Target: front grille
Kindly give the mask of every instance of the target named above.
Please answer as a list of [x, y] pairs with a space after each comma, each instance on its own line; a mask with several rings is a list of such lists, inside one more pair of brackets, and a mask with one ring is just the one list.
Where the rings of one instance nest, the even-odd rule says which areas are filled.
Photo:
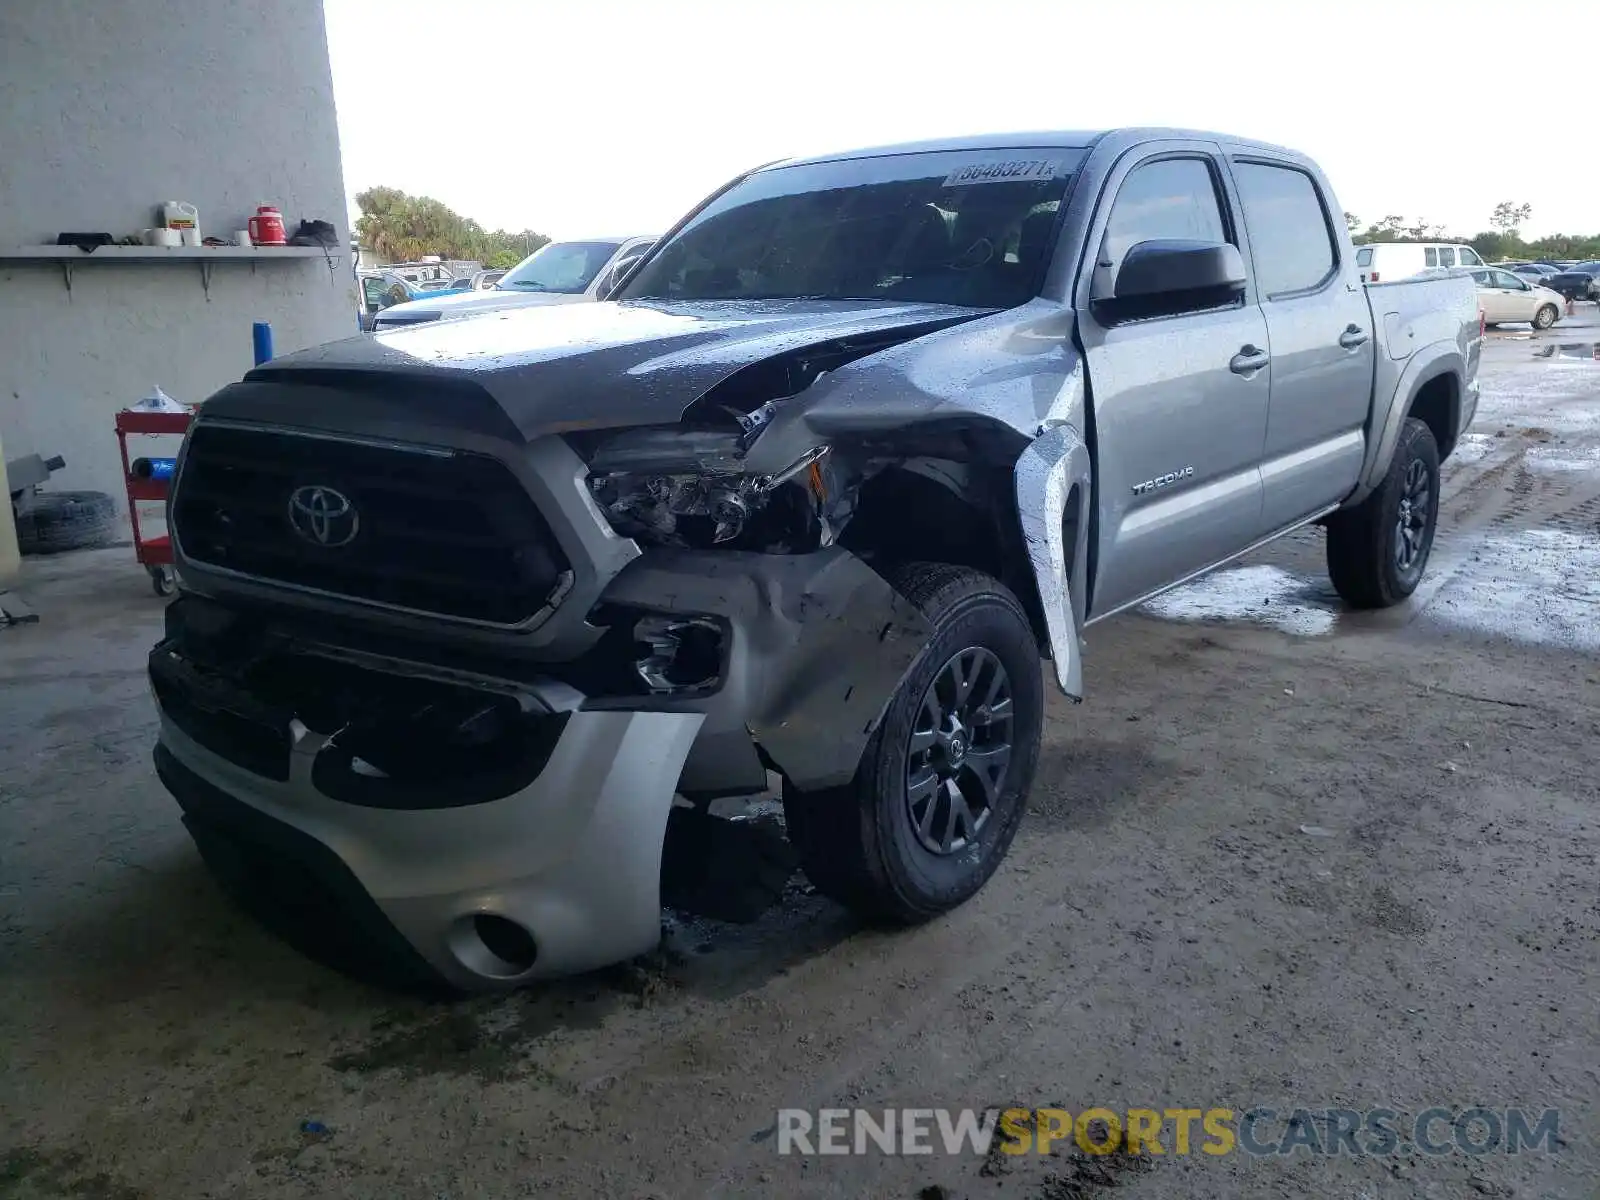
[[506, 466], [491, 457], [464, 452], [427, 450], [202, 422], [192, 428], [172, 506], [174, 530], [187, 560], [256, 578], [369, 602], [462, 620], [509, 626], [525, 622], [553, 601], [568, 576], [568, 564], [532, 500]]

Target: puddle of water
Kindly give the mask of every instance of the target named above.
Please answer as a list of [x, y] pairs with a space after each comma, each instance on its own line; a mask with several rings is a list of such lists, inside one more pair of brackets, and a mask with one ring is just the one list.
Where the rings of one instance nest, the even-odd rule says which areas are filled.
[[1486, 538], [1474, 556], [1426, 608], [1427, 620], [1528, 643], [1594, 652], [1600, 651], [1600, 536], [1542, 527]]
[[1600, 446], [1558, 445], [1545, 445], [1532, 448], [1526, 453], [1525, 461], [1530, 470], [1552, 473], [1571, 472], [1588, 472], [1600, 470]]
[[1547, 344], [1533, 352], [1533, 357], [1541, 359], [1556, 359], [1576, 361], [1585, 360], [1600, 361], [1600, 341], [1590, 343], [1559, 343]]
[[1333, 631], [1337, 618], [1337, 599], [1326, 581], [1307, 579], [1271, 565], [1253, 565], [1219, 571], [1161, 596], [1140, 607], [1143, 612], [1161, 619], [1194, 622], [1217, 621], [1245, 621], [1297, 636], [1321, 636]]
[[1456, 466], [1472, 464], [1481, 460], [1490, 453], [1495, 439], [1489, 434], [1475, 433], [1466, 433], [1461, 436], [1451, 454], [1449, 462]]

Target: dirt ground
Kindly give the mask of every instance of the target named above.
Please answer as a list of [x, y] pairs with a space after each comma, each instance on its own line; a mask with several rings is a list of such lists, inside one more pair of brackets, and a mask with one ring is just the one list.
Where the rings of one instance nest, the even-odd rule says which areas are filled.
[[[797, 880], [787, 903], [753, 928], [679, 922], [648, 961], [509, 997], [430, 1005], [358, 986], [305, 960], [232, 909], [208, 879], [148, 761], [155, 728], [142, 668], [161, 610], [126, 548], [28, 562], [22, 588], [44, 619], [0, 634], [0, 1196], [123, 1199], [335, 1196], [467, 1200], [540, 1195], [910, 1197], [1593, 1197], [1600, 1168], [1595, 1105], [1600, 1089], [1600, 322], [1586, 305], [1545, 336], [1502, 330], [1485, 350], [1483, 409], [1447, 472], [1441, 533], [1422, 593], [1404, 608], [1372, 616], [1343, 612], [1323, 580], [1320, 532], [1299, 537], [1090, 633], [1085, 705], [1054, 704], [1031, 811], [1007, 864], [974, 903], [903, 934], [862, 930]], [[780, 1157], [772, 1132], [777, 1108], [1008, 1106], [1172, 1108], [1559, 1108], [1560, 1137], [1536, 1154], [1249, 1157], [1164, 1154], [1115, 1172], [1071, 1157]]]

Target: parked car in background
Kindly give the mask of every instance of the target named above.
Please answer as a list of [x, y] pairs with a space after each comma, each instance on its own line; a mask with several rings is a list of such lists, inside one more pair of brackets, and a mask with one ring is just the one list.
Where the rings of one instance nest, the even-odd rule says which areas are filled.
[[489, 290], [508, 272], [504, 269], [483, 270], [474, 274], [469, 281], [468, 290], [477, 291]]
[[385, 309], [375, 317], [375, 328], [380, 330], [513, 308], [543, 306], [597, 300], [609, 268], [623, 260], [644, 255], [655, 242], [652, 236], [633, 236], [554, 242], [542, 247], [509, 271], [490, 288], [441, 297], [429, 297]]
[[1356, 265], [1363, 283], [1377, 283], [1410, 277], [1432, 269], [1483, 266], [1482, 258], [1468, 245], [1442, 243], [1395, 243], [1360, 245], [1356, 250]]
[[1542, 281], [1546, 276], [1558, 273], [1561, 269], [1548, 263], [1536, 262], [1495, 263], [1491, 266], [1509, 270], [1534, 282]]
[[1600, 259], [1578, 263], [1560, 272], [1545, 277], [1543, 284], [1571, 300], [1600, 300]]
[[1564, 297], [1555, 291], [1524, 278], [1512, 271], [1495, 267], [1473, 268], [1470, 273], [1477, 285], [1479, 307], [1486, 325], [1494, 325], [1507, 322], [1529, 322], [1538, 330], [1548, 329], [1560, 318], [1565, 306]]
[[358, 311], [360, 327], [367, 331], [373, 330], [376, 316], [383, 309], [414, 300], [426, 295], [417, 285], [395, 272], [385, 269], [366, 269], [357, 271], [360, 300]]

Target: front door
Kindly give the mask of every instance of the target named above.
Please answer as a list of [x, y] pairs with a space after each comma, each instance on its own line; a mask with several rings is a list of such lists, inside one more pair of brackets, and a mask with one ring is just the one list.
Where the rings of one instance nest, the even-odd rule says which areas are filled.
[[1368, 300], [1341, 261], [1333, 224], [1335, 209], [1316, 177], [1299, 165], [1243, 151], [1229, 160], [1249, 235], [1257, 288], [1271, 346], [1271, 395], [1262, 465], [1264, 505], [1269, 526], [1283, 527], [1339, 502], [1353, 489], [1364, 459], [1373, 377], [1374, 334]]
[[1105, 325], [1088, 302], [1095, 270], [1112, 279], [1129, 247], [1155, 238], [1232, 242], [1249, 261], [1227, 191], [1217, 146], [1206, 142], [1173, 142], [1150, 146], [1118, 165], [1089, 238], [1100, 249], [1078, 285], [1080, 328], [1093, 398], [1097, 451], [1098, 554], [1088, 616], [1100, 617], [1241, 550], [1262, 533], [1262, 488], [1259, 461], [1266, 428], [1270, 380], [1267, 327], [1252, 287], [1232, 306]]
[[1503, 320], [1514, 321], [1533, 321], [1537, 306], [1536, 298], [1531, 286], [1514, 272], [1495, 268], [1492, 272], [1496, 288], [1503, 297]]

